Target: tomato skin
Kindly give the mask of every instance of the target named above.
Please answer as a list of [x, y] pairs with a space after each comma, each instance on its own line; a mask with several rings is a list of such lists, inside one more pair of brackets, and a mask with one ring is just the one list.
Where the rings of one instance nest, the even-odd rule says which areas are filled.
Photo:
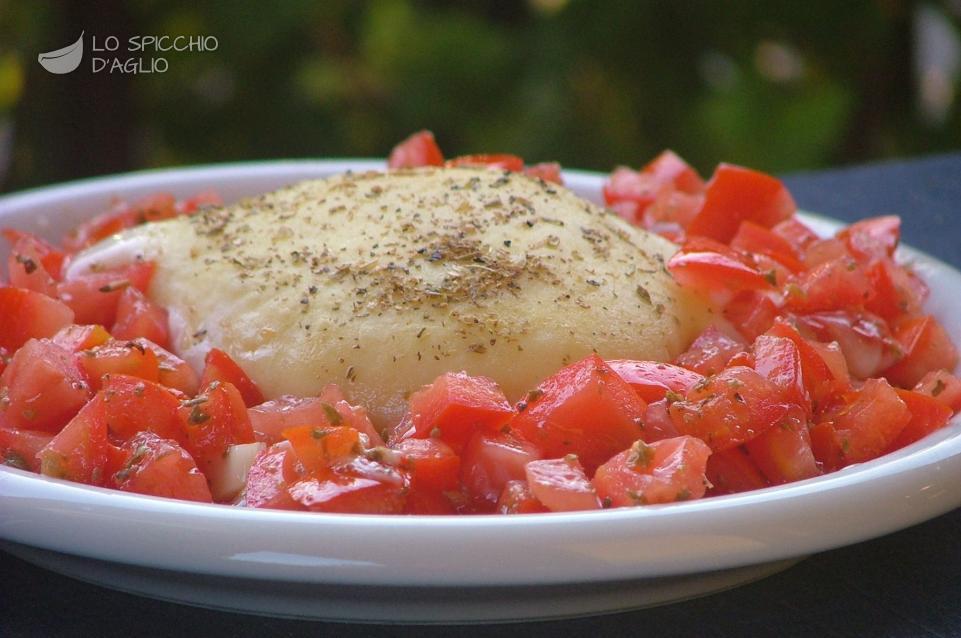
[[675, 364], [693, 371], [705, 376], [715, 374], [724, 369], [732, 357], [745, 349], [745, 344], [722, 333], [712, 324], [701, 333], [692, 343], [686, 351], [677, 357]]
[[471, 154], [456, 157], [445, 162], [445, 166], [450, 167], [482, 167], [492, 169], [497, 169], [515, 172], [521, 172], [524, 168], [524, 164], [523, 159], [518, 156], [509, 154]]
[[0, 378], [0, 386], [4, 391], [0, 400], [0, 417], [12, 427], [51, 433], [56, 433], [68, 423], [89, 400], [91, 393], [86, 377], [78, 366], [72, 353], [46, 339], [32, 339], [16, 352]]
[[711, 453], [710, 448], [702, 441], [694, 437], [683, 436], [647, 444], [638, 441], [628, 449], [614, 456], [598, 468], [593, 480], [597, 495], [605, 506], [621, 507], [672, 502], [703, 497], [706, 489], [705, 473], [707, 460]]
[[782, 420], [791, 407], [781, 401], [779, 389], [771, 382], [750, 368], [742, 367], [730, 367], [707, 379], [693, 388], [683, 400], [673, 402], [668, 409], [676, 429], [683, 434], [694, 436], [708, 444], [716, 452], [737, 446], [756, 437]]
[[926, 373], [914, 388], [914, 390], [935, 398], [955, 412], [961, 410], [961, 379], [945, 370], [939, 370]]
[[112, 486], [120, 490], [162, 497], [209, 503], [213, 501], [205, 476], [199, 471], [194, 461], [176, 441], [164, 439], [151, 432], [141, 432], [135, 436], [124, 446], [125, 458], [123, 468], [111, 477]]
[[546, 457], [562, 457], [572, 453], [576, 455], [589, 474], [612, 455], [627, 447], [642, 435], [643, 416], [646, 407], [642, 399], [598, 355], [593, 355], [564, 368], [538, 386], [518, 408], [518, 413], [511, 422], [511, 426], [541, 449]]
[[405, 168], [412, 168], [426, 166], [441, 166], [444, 162], [444, 157], [435, 140], [433, 133], [427, 130], [423, 130], [413, 134], [396, 146], [391, 152], [388, 159], [388, 168], [394, 169]]
[[113, 326], [116, 321], [118, 305], [126, 287], [132, 286], [145, 293], [148, 289], [155, 267], [152, 262], [139, 262], [120, 269], [83, 275], [58, 283], [57, 289], [61, 301], [74, 311], [76, 324], [97, 324], [105, 326]]
[[298, 469], [298, 463], [289, 442], [283, 441], [271, 446], [261, 452], [248, 472], [246, 485], [241, 502], [248, 507], [293, 510], [302, 510], [307, 509], [295, 500], [289, 493], [289, 487], [303, 476], [302, 468]]
[[730, 291], [737, 292], [744, 290], [768, 290], [772, 288], [770, 281], [755, 269], [727, 255], [713, 252], [688, 252], [680, 251], [669, 259], [667, 266], [672, 276], [680, 285], [709, 293]]
[[40, 469], [40, 462], [36, 455], [54, 438], [50, 433], [16, 429], [5, 427], [0, 423], [0, 465], [4, 465], [39, 473]]
[[692, 387], [704, 379], [703, 375], [679, 366], [666, 363], [651, 361], [621, 360], [607, 360], [606, 362], [616, 374], [631, 386], [641, 399], [648, 403], [662, 400], [668, 392], [684, 394]]
[[555, 162], [545, 162], [524, 167], [523, 173], [530, 177], [561, 185], [565, 184], [561, 175], [561, 165]]
[[593, 486], [575, 456], [558, 459], [551, 459], [531, 461], [525, 467], [527, 483], [533, 496], [551, 511], [557, 512], [564, 511], [595, 510], [601, 507]]
[[812, 451], [818, 463], [825, 472], [832, 472], [843, 467], [846, 463], [842, 442], [832, 422], [828, 421], [822, 421], [811, 428], [809, 433]]
[[91, 388], [95, 391], [100, 390], [104, 376], [116, 374], [126, 375], [153, 382], [159, 382], [159, 361], [153, 351], [136, 341], [123, 342], [112, 340], [99, 346], [80, 352], [76, 358], [81, 369], [86, 373]]
[[414, 436], [420, 439], [435, 435], [459, 453], [476, 429], [494, 431], [507, 423], [514, 416], [514, 411], [501, 390], [493, 380], [485, 377], [473, 377], [463, 372], [451, 372], [440, 376], [430, 385], [413, 394], [409, 400], [409, 407], [414, 428]]
[[202, 390], [198, 397], [180, 407], [179, 412], [185, 423], [185, 434], [184, 447], [196, 461], [198, 466], [205, 475], [209, 475], [222, 465], [225, 453], [229, 445], [254, 442], [255, 438], [246, 407], [238, 390], [232, 384], [224, 382], [215, 382]]
[[736, 447], [719, 452], [715, 452], [708, 458], [705, 471], [707, 480], [712, 484], [707, 493], [711, 496], [738, 493], [766, 487], [770, 484], [743, 447]]
[[848, 393], [843, 406], [834, 415], [830, 415], [841, 446], [846, 464], [868, 461], [884, 453], [896, 440], [911, 419], [911, 414], [907, 406], [894, 389], [883, 379], [872, 378], [867, 380], [860, 389]]
[[493, 505], [497, 501], [508, 481], [526, 479], [525, 468], [527, 463], [542, 458], [542, 454], [536, 445], [509, 433], [489, 433], [478, 430], [465, 447], [461, 459], [461, 472], [460, 479], [465, 491], [473, 500], [481, 505]]
[[917, 441], [946, 425], [953, 414], [951, 408], [935, 398], [919, 392], [897, 388], [895, 391], [908, 408], [911, 417], [907, 424], [891, 445], [890, 450], [899, 449]]
[[811, 478], [821, 473], [811, 447], [811, 442], [805, 415], [798, 407], [778, 423], [755, 438], [747, 442], [745, 446], [751, 458], [771, 484], [776, 485]]
[[64, 327], [74, 323], [74, 312], [61, 302], [31, 290], [9, 287], [0, 287], [0, 348], [13, 353], [30, 339], [51, 337]]
[[807, 413], [811, 412], [810, 398], [804, 383], [801, 356], [797, 345], [790, 338], [767, 335], [761, 335], [754, 341], [753, 350], [755, 361], [754, 369], [777, 386], [781, 399], [785, 402], [806, 408]]
[[783, 318], [779, 318], [768, 332], [767, 335], [791, 340], [797, 349], [801, 370], [801, 376], [808, 394], [813, 401], [821, 403], [829, 394], [849, 389], [850, 383], [842, 353], [835, 342], [833, 352], [838, 362], [832, 367], [826, 357], [830, 357], [828, 346], [810, 342], [802, 337], [798, 331]]
[[117, 307], [117, 318], [110, 332], [118, 339], [128, 339], [145, 338], [164, 348], [169, 348], [169, 339], [168, 316], [166, 310], [148, 299], [144, 294], [134, 287], [127, 287], [121, 295]]
[[743, 167], [727, 164], [720, 164], [706, 187], [704, 204], [687, 228], [688, 235], [702, 235], [727, 243], [733, 238], [742, 220], [750, 220], [768, 229], [793, 215], [796, 209], [793, 199], [781, 181], [769, 175]]
[[905, 354], [898, 362], [882, 373], [893, 384], [908, 388], [915, 386], [927, 372], [940, 369], [953, 370], [958, 362], [958, 353], [950, 337], [941, 325], [933, 316], [929, 315], [906, 320], [895, 328], [895, 337], [900, 344]]
[[496, 506], [496, 511], [500, 514], [519, 514], [540, 513], [550, 511], [538, 500], [534, 497], [526, 480], [513, 480], [506, 483]]
[[265, 400], [263, 393], [236, 362], [225, 352], [216, 348], [212, 348], [205, 357], [205, 366], [200, 381], [201, 386], [207, 386], [215, 380], [232, 383], [242, 395], [245, 404], [248, 408], [262, 404]]

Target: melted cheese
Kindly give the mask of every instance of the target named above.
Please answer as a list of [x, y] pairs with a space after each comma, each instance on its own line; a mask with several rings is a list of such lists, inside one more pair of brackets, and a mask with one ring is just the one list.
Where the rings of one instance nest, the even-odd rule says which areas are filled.
[[102, 262], [113, 264], [139, 256], [158, 262], [150, 296], [170, 310], [175, 350], [198, 368], [208, 348], [221, 347], [240, 363], [269, 398], [284, 394], [315, 395], [326, 383], [339, 383], [352, 400], [367, 406], [376, 422], [384, 424], [400, 418], [408, 395], [447, 370], [461, 370], [495, 379], [513, 401], [562, 366], [595, 351], [603, 357], [668, 360], [680, 352], [706, 323], [708, 308], [679, 290], [663, 266], [675, 248], [670, 242], [637, 229], [561, 187], [519, 175], [481, 169], [424, 169], [386, 173], [354, 174], [306, 182], [195, 216], [142, 226], [91, 250], [73, 265], [72, 274]]

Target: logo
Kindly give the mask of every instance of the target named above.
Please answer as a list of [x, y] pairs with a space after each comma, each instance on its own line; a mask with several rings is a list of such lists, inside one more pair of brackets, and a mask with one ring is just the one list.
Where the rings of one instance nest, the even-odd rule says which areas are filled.
[[45, 53], [41, 53], [38, 57], [39, 63], [49, 72], [56, 74], [66, 74], [76, 70], [82, 61], [83, 53], [83, 38], [84, 32], [82, 32], [79, 38], [73, 43], [63, 48]]

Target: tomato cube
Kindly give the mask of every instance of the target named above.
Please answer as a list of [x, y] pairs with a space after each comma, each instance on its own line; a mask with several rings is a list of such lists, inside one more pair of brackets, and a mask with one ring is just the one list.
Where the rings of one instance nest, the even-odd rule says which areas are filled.
[[641, 399], [648, 403], [662, 400], [668, 392], [683, 394], [703, 379], [703, 375], [676, 365], [652, 361], [616, 360], [608, 360], [607, 363], [615, 373], [631, 386]]
[[701, 498], [706, 492], [706, 464], [712, 450], [702, 441], [688, 435], [647, 444], [638, 440], [628, 449], [616, 455], [598, 468], [593, 480], [597, 494], [604, 506], [622, 507], [673, 502]]
[[245, 489], [241, 501], [247, 507], [293, 510], [302, 510], [306, 508], [296, 501], [289, 493], [289, 487], [303, 476], [298, 468], [299, 464], [289, 442], [283, 441], [271, 446], [262, 452], [248, 471]]
[[909, 390], [895, 389], [898, 395], [908, 408], [911, 418], [891, 445], [891, 449], [898, 449], [920, 440], [929, 434], [945, 426], [952, 416], [952, 409], [937, 399], [926, 394]]
[[185, 425], [181, 411], [181, 403], [167, 388], [149, 380], [123, 374], [110, 374], [103, 378], [102, 389], [94, 400], [102, 406], [101, 416], [107, 421], [108, 430], [113, 440], [126, 441], [132, 439], [138, 432], [149, 431], [164, 439], [171, 439], [181, 444], [185, 442]]
[[958, 364], [958, 352], [950, 337], [941, 325], [934, 317], [929, 315], [905, 320], [895, 330], [895, 337], [903, 349], [904, 357], [882, 373], [893, 384], [907, 388], [915, 386], [928, 372], [940, 369], [952, 370]]
[[143, 292], [147, 291], [154, 269], [154, 264], [150, 262], [140, 262], [115, 270], [85, 274], [58, 283], [58, 293], [62, 302], [74, 311], [77, 323], [113, 326], [116, 321], [118, 305], [125, 289], [132, 286]]
[[542, 457], [541, 451], [533, 444], [513, 434], [489, 433], [478, 430], [465, 447], [461, 459], [461, 482], [467, 494], [481, 505], [493, 505], [498, 499], [508, 481], [526, 479], [525, 468], [528, 463]]
[[534, 497], [526, 480], [511, 480], [506, 484], [497, 502], [496, 511], [500, 514], [521, 514], [546, 512], [550, 511], [538, 500]]
[[0, 347], [10, 352], [14, 352], [30, 339], [51, 337], [64, 327], [74, 322], [74, 312], [61, 302], [40, 293], [20, 288], [0, 287]]
[[81, 352], [77, 356], [77, 361], [88, 377], [90, 385], [95, 391], [101, 388], [103, 376], [112, 374], [127, 375], [153, 382], [159, 381], [159, 362], [153, 351], [136, 341], [123, 342], [112, 340], [104, 344]]
[[233, 359], [225, 352], [214, 347], [208, 353], [205, 359], [205, 366], [199, 383], [204, 387], [216, 380], [231, 383], [239, 390], [248, 408], [261, 404], [265, 399], [263, 394], [259, 388]]
[[167, 310], [149, 300], [144, 294], [134, 287], [127, 287], [120, 296], [117, 307], [116, 319], [111, 332], [116, 339], [129, 339], [144, 338], [164, 348], [169, 347], [169, 332]]
[[811, 442], [805, 414], [797, 408], [777, 424], [745, 444], [750, 457], [768, 480], [775, 485], [811, 478], [821, 473], [811, 447]]
[[214, 382], [193, 399], [181, 403], [180, 413], [185, 422], [185, 434], [184, 447], [197, 462], [198, 466], [205, 475], [213, 475], [221, 466], [229, 445], [254, 442], [255, 438], [246, 407], [238, 390], [232, 384], [223, 382]]
[[552, 512], [600, 509], [600, 504], [594, 488], [574, 454], [561, 459], [536, 460], [528, 463], [525, 467], [527, 483], [533, 496]]
[[102, 404], [96, 398], [84, 406], [76, 415], [38, 454], [41, 474], [57, 478], [94, 485], [105, 485], [110, 477], [111, 445], [108, 440], [107, 424], [102, 415]]
[[441, 166], [444, 162], [444, 157], [436, 142], [432, 132], [424, 130], [413, 134], [393, 148], [387, 161], [390, 169], [411, 168], [426, 166]]
[[151, 432], [141, 432], [132, 438], [124, 448], [126, 454], [122, 468], [112, 476], [112, 485], [121, 490], [155, 496], [210, 503], [212, 499], [206, 478], [198, 469], [193, 459], [176, 441], [162, 438]]
[[731, 358], [737, 353], [743, 351], [746, 347], [744, 343], [720, 332], [715, 326], [711, 325], [700, 334], [684, 353], [678, 356], [674, 363], [680, 366], [704, 375], [716, 374], [725, 368]]
[[914, 388], [914, 390], [933, 397], [940, 401], [955, 412], [961, 410], [961, 379], [945, 370], [938, 370], [926, 373]]
[[708, 491], [709, 495], [720, 495], [738, 493], [766, 487], [770, 484], [743, 447], [736, 447], [719, 452], [715, 452], [707, 459], [705, 474], [711, 486]]
[[848, 394], [843, 405], [833, 416], [833, 422], [846, 464], [868, 461], [886, 452], [898, 438], [911, 419], [911, 412], [895, 390], [883, 379], [868, 379], [861, 388]]
[[50, 433], [10, 428], [0, 425], [0, 464], [34, 472], [40, 472], [40, 462], [36, 455], [54, 438]]

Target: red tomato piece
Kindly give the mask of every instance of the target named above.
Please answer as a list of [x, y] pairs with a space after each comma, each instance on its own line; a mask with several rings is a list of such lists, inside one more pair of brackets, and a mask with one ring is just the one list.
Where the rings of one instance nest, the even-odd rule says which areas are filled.
[[426, 166], [441, 166], [444, 162], [444, 157], [436, 142], [432, 132], [424, 130], [416, 132], [393, 148], [388, 159], [388, 167], [392, 169], [405, 168], [412, 168]]
[[51, 337], [64, 327], [74, 322], [74, 312], [64, 304], [43, 294], [29, 290], [9, 287], [0, 287], [0, 347], [10, 352], [14, 352], [30, 339]]
[[683, 400], [673, 402], [668, 409], [676, 429], [683, 434], [697, 437], [718, 451], [737, 446], [756, 437], [785, 418], [790, 408], [781, 398], [778, 387], [752, 369], [744, 367], [732, 367], [706, 379], [703, 383], [696, 385]]
[[653, 402], [648, 405], [644, 416], [642, 438], [645, 442], [650, 442], [680, 436], [680, 432], [677, 429], [669, 413], [669, 402], [666, 398]]
[[171, 439], [181, 444], [185, 442], [185, 425], [181, 412], [181, 403], [172, 393], [162, 386], [148, 380], [122, 374], [110, 374], [104, 378], [102, 389], [94, 399], [103, 406], [100, 415], [107, 422], [108, 432], [113, 440], [126, 441], [132, 439], [138, 432], [149, 431], [164, 439]]
[[52, 433], [56, 433], [73, 418], [89, 399], [91, 392], [85, 376], [75, 361], [74, 354], [46, 339], [32, 339], [17, 351], [0, 377], [0, 417], [12, 427]]
[[72, 352], [78, 352], [102, 345], [111, 339], [111, 335], [100, 325], [80, 325], [72, 324], [62, 329], [52, 337], [52, 342]]
[[850, 257], [841, 257], [823, 263], [800, 275], [796, 284], [789, 285], [786, 302], [789, 308], [797, 312], [809, 313], [834, 310], [855, 309], [862, 307], [870, 302], [873, 296], [870, 280], [865, 270], [860, 264]]
[[709, 496], [738, 493], [766, 487], [770, 484], [743, 447], [736, 447], [719, 452], [713, 452], [706, 462], [706, 477], [711, 485], [708, 491]]
[[891, 447], [911, 419], [911, 414], [907, 406], [894, 389], [883, 379], [867, 379], [861, 388], [850, 393], [845, 398], [845, 403], [833, 416], [833, 422], [846, 463], [854, 463], [867, 461], [879, 456]]
[[537, 446], [510, 433], [489, 433], [478, 430], [465, 446], [461, 459], [461, 482], [467, 494], [478, 503], [494, 505], [508, 481], [525, 479], [525, 467], [530, 462], [543, 456]]
[[25, 236], [17, 241], [12, 247], [8, 260], [8, 272], [11, 286], [35, 291], [53, 298], [56, 298], [56, 283], [55, 274], [59, 277], [59, 271], [52, 273], [47, 271], [43, 257], [43, 248], [32, 236]]
[[77, 482], [95, 485], [104, 485], [110, 477], [109, 464], [112, 455], [110, 450], [113, 446], [108, 442], [107, 423], [102, 417], [102, 402], [95, 398], [85, 405], [55, 437], [38, 454], [41, 466], [40, 472], [44, 475]]
[[196, 461], [198, 466], [205, 475], [209, 475], [222, 465], [225, 453], [230, 445], [255, 442], [255, 437], [245, 405], [239, 391], [232, 384], [224, 382], [215, 382], [203, 389], [202, 393], [195, 398], [181, 403], [180, 413], [185, 422], [185, 434], [184, 447]]
[[796, 329], [783, 319], [779, 318], [768, 332], [769, 336], [789, 339], [794, 343], [800, 359], [801, 375], [808, 394], [815, 402], [823, 402], [827, 396], [837, 391], [847, 390], [850, 384], [843, 356], [836, 342], [829, 346], [805, 340]]
[[779, 313], [779, 309], [767, 294], [759, 291], [744, 291], [738, 294], [723, 307], [723, 315], [731, 324], [737, 328], [739, 333], [749, 341], [753, 341], [759, 335], [770, 329]]
[[37, 456], [41, 449], [48, 445], [53, 438], [50, 433], [16, 429], [0, 426], [0, 465], [36, 472], [40, 472], [40, 462]]
[[598, 468], [592, 481], [603, 506], [621, 507], [674, 502], [702, 498], [706, 489], [706, 464], [712, 450], [701, 440], [688, 435], [647, 444], [638, 440], [628, 449], [616, 455]]
[[811, 243], [804, 252], [803, 259], [805, 265], [809, 270], [828, 262], [843, 259], [853, 259], [844, 242], [836, 238], [828, 238], [824, 239], [819, 239]]
[[676, 364], [705, 376], [718, 373], [724, 368], [735, 354], [745, 349], [745, 344], [722, 333], [712, 324], [700, 334], [686, 351], [677, 357]]
[[207, 386], [215, 380], [231, 383], [239, 390], [246, 406], [251, 407], [262, 404], [265, 398], [262, 392], [237, 363], [225, 352], [214, 347], [206, 354], [205, 365], [200, 382], [201, 386]]
[[933, 397], [940, 401], [955, 412], [961, 410], [961, 379], [945, 370], [938, 370], [926, 373], [914, 388], [914, 390]]
[[619, 360], [608, 360], [607, 363], [613, 371], [633, 388], [640, 398], [649, 403], [663, 399], [668, 392], [684, 394], [692, 387], [704, 379], [703, 375], [679, 366], [666, 363], [651, 361]]
[[755, 361], [754, 370], [772, 382], [779, 390], [782, 401], [804, 407], [810, 414], [810, 399], [803, 378], [803, 367], [799, 350], [794, 341], [789, 338], [770, 335], [760, 335], [753, 344], [753, 352]]
[[193, 501], [211, 503], [213, 499], [205, 477], [198, 469], [193, 459], [176, 441], [162, 438], [151, 432], [141, 432], [135, 436], [124, 446], [125, 460], [121, 469], [113, 475], [112, 482], [116, 489], [142, 494]]
[[793, 215], [796, 209], [795, 202], [781, 181], [769, 175], [735, 165], [720, 164], [706, 187], [704, 204], [687, 229], [689, 235], [702, 235], [727, 243], [734, 237], [742, 220], [750, 220], [766, 228], [770, 228]]
[[430, 385], [413, 394], [408, 401], [416, 438], [436, 436], [452, 447], [456, 453], [462, 449], [475, 430], [479, 429], [493, 431], [507, 423], [515, 413], [497, 383], [488, 378], [468, 376], [465, 372], [451, 372], [440, 376]]
[[600, 504], [594, 488], [576, 457], [571, 455], [561, 459], [536, 460], [528, 463], [525, 467], [527, 483], [531, 492], [535, 498], [551, 511], [572, 511], [600, 509]]
[[117, 316], [111, 332], [116, 339], [128, 339], [145, 338], [164, 348], [169, 348], [169, 337], [168, 318], [166, 309], [152, 302], [141, 292], [135, 288], [127, 287], [120, 296], [117, 308]]
[[339, 425], [342, 417], [334, 405], [315, 397], [302, 398], [289, 395], [285, 395], [253, 407], [247, 411], [257, 440], [273, 444], [283, 439], [282, 432], [287, 429], [305, 425], [314, 426], [330, 426]]
[[499, 514], [522, 514], [548, 512], [549, 510], [535, 498], [525, 480], [514, 480], [507, 482], [497, 503], [496, 510]]
[[662, 190], [672, 190], [669, 185], [657, 179], [652, 175], [642, 173], [623, 166], [615, 169], [603, 187], [603, 195], [605, 203], [610, 206], [622, 202], [630, 202], [635, 205], [636, 217], [633, 221], [637, 223], [644, 211], [658, 196]]
[[771, 230], [749, 220], [743, 220], [730, 244], [732, 248], [741, 251], [770, 257], [795, 273], [804, 270], [804, 266], [793, 246], [785, 239]]
[[905, 356], [891, 367], [884, 371], [883, 375], [893, 384], [907, 388], [914, 387], [928, 372], [942, 369], [953, 370], [958, 362], [958, 353], [950, 337], [938, 321], [931, 315], [906, 320], [895, 329], [895, 337], [901, 346]]
[[132, 286], [143, 292], [147, 291], [155, 266], [150, 262], [139, 262], [121, 269], [82, 275], [58, 283], [58, 291], [61, 301], [74, 311], [77, 323], [113, 326], [116, 321], [118, 305], [123, 292], [127, 287]]
[[96, 391], [100, 389], [104, 376], [116, 374], [126, 375], [153, 382], [159, 382], [159, 366], [158, 359], [154, 352], [138, 341], [130, 341], [124, 342], [112, 340], [104, 344], [82, 352], [76, 357], [81, 368], [87, 375], [91, 388]]
[[302, 510], [306, 508], [296, 501], [289, 493], [289, 487], [302, 477], [303, 472], [298, 463], [289, 441], [282, 441], [269, 447], [260, 454], [248, 471], [245, 488], [241, 502], [248, 507], [293, 510]]
[[833, 423], [829, 421], [823, 421], [813, 426], [810, 430], [811, 448], [817, 462], [825, 472], [832, 472], [843, 467], [846, 463], [841, 439], [836, 430]]
[[844, 241], [851, 254], [862, 260], [882, 259], [892, 257], [899, 242], [901, 221], [898, 216], [882, 216], [859, 221], [843, 229], [837, 233], [837, 237]]
[[511, 422], [511, 426], [540, 448], [547, 457], [561, 457], [571, 453], [576, 454], [588, 473], [592, 473], [597, 466], [642, 436], [642, 419], [646, 406], [630, 386], [597, 355], [591, 355], [583, 360], [568, 366], [540, 384], [518, 407], [518, 413]]
[[199, 210], [209, 207], [222, 206], [223, 201], [219, 194], [213, 191], [204, 191], [177, 203], [176, 208], [178, 214], [192, 215]]
[[528, 166], [523, 169], [524, 174], [530, 177], [539, 179], [560, 185], [564, 184], [561, 172], [561, 165], [555, 162], [546, 162]]
[[739, 292], [743, 290], [768, 290], [773, 287], [771, 281], [757, 270], [730, 256], [714, 252], [689, 252], [681, 251], [674, 254], [667, 263], [668, 269], [675, 280], [681, 285], [708, 293]]
[[795, 317], [798, 330], [807, 338], [823, 342], [836, 341], [839, 345], [851, 374], [860, 379], [877, 376], [881, 371], [889, 368], [903, 356], [902, 347], [890, 333], [886, 323], [880, 318], [869, 313], [855, 313], [839, 311], [802, 315]]
[[311, 476], [294, 483], [288, 490], [293, 499], [308, 509], [314, 511], [378, 514], [398, 514], [403, 512], [406, 495], [409, 489], [408, 479], [403, 473], [394, 468], [373, 462], [359, 457], [348, 465], [338, 468], [335, 472]]
[[320, 399], [331, 404], [341, 417], [343, 424], [351, 427], [367, 437], [366, 441], [362, 441], [366, 447], [381, 447], [385, 445], [383, 438], [374, 426], [369, 417], [366, 408], [359, 406], [352, 405], [346, 401], [344, 394], [336, 384], [328, 384], [321, 392]]
[[445, 162], [445, 166], [452, 167], [475, 167], [497, 169], [515, 172], [521, 172], [524, 168], [524, 164], [523, 159], [515, 155], [507, 154], [474, 154], [470, 155], [459, 156]]
[[921, 314], [923, 303], [928, 293], [927, 287], [915, 276], [889, 259], [878, 259], [868, 267], [867, 273], [873, 293], [865, 308], [889, 321], [894, 321], [903, 316]]
[[658, 232], [674, 224], [672, 230], [676, 233], [688, 225], [703, 205], [704, 198], [703, 194], [693, 194], [672, 188], [661, 188], [652, 202], [639, 212], [635, 212], [635, 218], [639, 218], [646, 229]]
[[917, 441], [946, 425], [952, 416], [952, 409], [940, 401], [926, 394], [909, 390], [895, 389], [898, 395], [908, 408], [911, 418], [891, 446], [891, 450], [899, 449]]
[[793, 216], [778, 223], [772, 227], [771, 231], [786, 240], [792, 247], [798, 256], [803, 255], [811, 244], [819, 239], [818, 235], [801, 221]]
[[680, 157], [669, 149], [662, 152], [645, 166], [641, 172], [650, 176], [660, 183], [669, 183], [677, 189], [686, 193], [695, 194], [702, 192], [705, 187], [705, 183], [698, 173]]
[[10, 244], [12, 252], [17, 252], [17, 246], [25, 247], [29, 246], [31, 250], [39, 259], [39, 263], [52, 278], [59, 281], [61, 277], [65, 256], [63, 252], [41, 238], [29, 233], [9, 228], [0, 231]]
[[136, 341], [154, 352], [158, 359], [158, 372], [159, 382], [166, 387], [179, 391], [188, 396], [194, 396], [199, 388], [199, 379], [197, 373], [183, 360], [158, 345], [146, 340], [138, 340]]
[[402, 456], [402, 467], [409, 471], [410, 479], [410, 490], [407, 496], [405, 511], [412, 514], [455, 514], [454, 506], [447, 494], [460, 490], [460, 459], [449, 446], [438, 439], [427, 439], [409, 439], [399, 442], [394, 450]]
[[751, 458], [769, 481], [775, 485], [811, 478], [821, 473], [811, 447], [811, 442], [805, 415], [799, 408], [794, 408], [784, 419], [755, 438], [747, 442], [745, 446]]
[[307, 472], [323, 471], [336, 463], [342, 463], [356, 457], [362, 450], [358, 431], [346, 426], [328, 426], [310, 425], [291, 428], [284, 430], [283, 435], [289, 441], [298, 460]]

